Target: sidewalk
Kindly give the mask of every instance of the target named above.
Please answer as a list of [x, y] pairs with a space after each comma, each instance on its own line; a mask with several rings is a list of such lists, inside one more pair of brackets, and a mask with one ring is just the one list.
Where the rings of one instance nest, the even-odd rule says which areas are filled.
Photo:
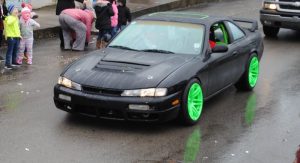
[[[146, 14], [161, 11], [165, 11], [174, 9], [183, 8], [193, 5], [206, 2], [219, 1], [223, 1], [221, 0], [128, 0], [127, 5], [130, 9], [134, 18]], [[59, 28], [58, 16], [55, 15], [55, 12], [56, 6], [48, 6], [50, 7], [45, 7], [40, 9], [34, 10], [39, 16], [40, 17], [36, 20], [42, 25], [40, 29], [35, 30], [35, 37], [36, 39], [57, 37], [56, 36]], [[96, 30], [94, 30], [95, 34]]]
[[[127, 6], [130, 8], [133, 18], [146, 14], [161, 11], [165, 11], [174, 9], [183, 8], [193, 5], [205, 2], [210, 2], [210, 0], [127, 0]], [[36, 12], [39, 16], [39, 18], [35, 20], [41, 24], [41, 28], [35, 30], [34, 34], [34, 38], [37, 39], [49, 38], [58, 37], [59, 26], [58, 17], [57, 15], [56, 17], [56, 6], [55, 5], [51, 6], [45, 7], [39, 9], [35, 9], [34, 12]], [[6, 48], [7, 47], [3, 46], [0, 49], [0, 60], [4, 58]], [[95, 34], [98, 30], [94, 30], [93, 33]], [[223, 1], [221, 0], [211, 0], [214, 1]]]

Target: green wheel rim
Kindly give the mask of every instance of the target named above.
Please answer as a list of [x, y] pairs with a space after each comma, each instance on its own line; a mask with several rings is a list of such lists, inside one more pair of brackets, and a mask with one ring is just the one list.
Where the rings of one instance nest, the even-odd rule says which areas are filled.
[[188, 112], [189, 116], [193, 121], [197, 121], [201, 115], [203, 106], [203, 95], [201, 87], [198, 83], [194, 83], [190, 88], [189, 90], [188, 97]]
[[259, 62], [257, 57], [253, 57], [251, 60], [249, 67], [249, 77], [248, 75], [249, 84], [252, 88], [255, 87], [256, 84], [258, 79], [259, 73]]

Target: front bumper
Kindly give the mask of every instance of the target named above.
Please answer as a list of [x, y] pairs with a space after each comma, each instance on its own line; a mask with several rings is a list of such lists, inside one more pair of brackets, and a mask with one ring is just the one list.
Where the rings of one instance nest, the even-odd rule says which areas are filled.
[[[124, 120], [133, 121], [156, 122], [162, 122], [170, 120], [176, 118], [179, 112], [180, 105], [172, 106], [172, 102], [177, 99], [180, 99], [181, 93], [179, 92], [173, 94], [165, 97], [151, 98], [130, 97], [110, 96], [102, 96], [104, 95], [86, 93], [67, 88], [59, 85], [54, 86], [54, 100], [56, 107], [60, 109], [68, 112], [75, 113], [92, 117], [97, 117], [103, 119]], [[145, 105], [149, 105], [151, 109], [149, 110], [129, 110], [129, 104]], [[59, 94], [70, 97], [71, 101], [60, 98]]]
[[300, 13], [282, 12], [277, 11], [273, 10], [260, 10], [260, 20], [262, 24], [262, 25], [266, 26], [275, 27], [292, 29], [299, 30], [300, 28]]

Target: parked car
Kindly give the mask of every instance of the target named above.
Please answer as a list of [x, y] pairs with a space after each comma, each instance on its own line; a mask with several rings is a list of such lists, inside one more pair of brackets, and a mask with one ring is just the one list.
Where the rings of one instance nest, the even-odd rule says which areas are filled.
[[280, 28], [284, 28], [298, 30], [300, 29], [300, 1], [292, 0], [264, 0], [263, 3], [263, 7], [260, 11], [260, 19], [263, 26], [263, 30], [265, 35], [268, 36], [273, 37], [277, 36], [278, 32], [279, 32]]
[[[95, 51], [69, 65], [61, 74], [57, 84], [54, 88], [54, 100], [56, 107], [68, 112], [109, 119], [152, 122], [165, 121], [179, 117], [184, 124], [192, 125], [199, 121], [205, 101], [234, 84], [238, 89], [249, 91], [255, 87], [259, 76], [259, 62], [263, 53], [263, 41], [256, 21], [209, 16], [197, 13], [181, 12], [160, 12], [139, 17], [121, 32], [108, 44], [107, 48]], [[250, 28], [241, 28], [236, 22], [248, 23]]]

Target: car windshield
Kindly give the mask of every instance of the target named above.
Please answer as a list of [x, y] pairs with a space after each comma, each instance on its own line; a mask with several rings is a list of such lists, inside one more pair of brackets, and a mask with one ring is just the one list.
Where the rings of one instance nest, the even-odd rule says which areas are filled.
[[122, 49], [139, 51], [160, 53], [175, 54], [182, 54], [199, 55], [202, 50], [203, 46], [204, 34], [204, 25], [185, 23], [174, 22], [154, 21], [134, 21], [118, 35], [109, 45], [109, 47]]

